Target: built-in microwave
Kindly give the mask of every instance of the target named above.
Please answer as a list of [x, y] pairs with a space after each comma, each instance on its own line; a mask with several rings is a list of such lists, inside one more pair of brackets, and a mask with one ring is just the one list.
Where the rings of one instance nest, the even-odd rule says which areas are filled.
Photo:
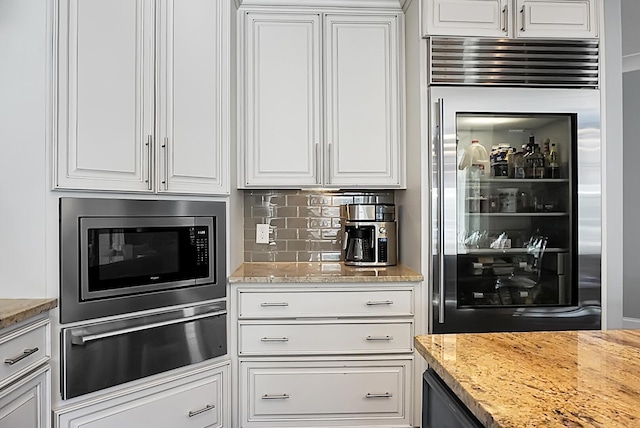
[[225, 255], [226, 207], [224, 202], [194, 201], [173, 201], [75, 198], [60, 198], [60, 315], [62, 323], [72, 322], [224, 297], [226, 288], [226, 260]]

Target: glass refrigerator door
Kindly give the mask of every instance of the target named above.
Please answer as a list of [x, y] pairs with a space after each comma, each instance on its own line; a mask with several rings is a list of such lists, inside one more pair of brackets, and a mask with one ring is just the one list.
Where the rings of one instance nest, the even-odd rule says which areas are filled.
[[576, 236], [577, 193], [576, 178], [577, 115], [552, 113], [515, 114], [471, 112], [456, 112], [457, 162], [456, 192], [457, 218], [457, 308], [496, 307], [569, 306], [577, 303], [577, 283], [574, 279], [577, 253]]

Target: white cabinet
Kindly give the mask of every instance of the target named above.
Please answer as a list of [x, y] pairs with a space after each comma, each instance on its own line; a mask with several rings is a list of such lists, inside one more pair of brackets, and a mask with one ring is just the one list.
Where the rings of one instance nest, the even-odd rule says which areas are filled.
[[50, 428], [50, 398], [50, 367], [47, 363], [51, 356], [50, 320], [41, 316], [36, 318], [27, 320], [6, 329], [0, 332], [0, 360], [3, 364], [0, 368], [0, 428]]
[[63, 407], [54, 410], [55, 428], [107, 428], [120, 427], [193, 428], [221, 428], [230, 426], [229, 419], [230, 394], [229, 387], [229, 361], [219, 364], [209, 365], [185, 372], [175, 372], [168, 376], [161, 376], [152, 381], [147, 381], [136, 387], [128, 387], [105, 396]]
[[58, 3], [57, 88], [56, 165], [55, 188], [142, 192], [209, 193], [219, 194], [228, 192], [228, 108], [229, 4], [214, 0], [63, 0]]
[[412, 427], [409, 402], [412, 368], [412, 361], [407, 359], [333, 360], [322, 360], [300, 359], [276, 362], [243, 360], [240, 364], [240, 384], [247, 387], [240, 398], [242, 411], [241, 419], [243, 428], [254, 427], [268, 428], [333, 426], [340, 427], [382, 427]]
[[240, 78], [239, 158], [240, 182], [241, 187], [307, 187], [396, 188], [404, 186], [404, 139], [402, 113], [403, 15], [399, 13], [350, 13], [304, 12], [284, 9], [254, 10], [241, 8], [240, 21], [241, 31]]
[[415, 283], [347, 284], [326, 284], [321, 286], [310, 284], [236, 284], [233, 290], [235, 305], [232, 309], [232, 352], [238, 356], [238, 407], [236, 411], [239, 427], [311, 427], [328, 426], [351, 427], [411, 427], [413, 419], [412, 405], [413, 353]]
[[18, 380], [0, 391], [0, 428], [50, 428], [50, 367], [45, 365]]
[[423, 30], [424, 36], [436, 35], [451, 36], [505, 37], [530, 38], [598, 38], [598, 0], [423, 0]]

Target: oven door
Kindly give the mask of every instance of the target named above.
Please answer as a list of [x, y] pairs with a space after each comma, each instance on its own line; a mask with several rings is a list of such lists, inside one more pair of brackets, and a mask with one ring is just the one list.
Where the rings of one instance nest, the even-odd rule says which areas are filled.
[[226, 302], [217, 303], [179, 309], [143, 316], [131, 317], [107, 322], [93, 323], [61, 330], [62, 350], [61, 394], [63, 399], [68, 399], [188, 365], [227, 354], [226, 324]]
[[213, 260], [216, 252], [210, 245], [214, 240], [213, 217], [88, 217], [80, 219], [80, 257], [81, 277], [80, 296], [82, 301], [107, 298], [187, 287], [214, 282], [215, 276]]

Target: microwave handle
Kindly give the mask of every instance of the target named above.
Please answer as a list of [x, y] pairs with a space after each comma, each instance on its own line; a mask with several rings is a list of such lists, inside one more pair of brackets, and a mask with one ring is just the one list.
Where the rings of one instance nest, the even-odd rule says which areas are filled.
[[71, 333], [71, 341], [72, 345], [76, 345], [83, 346], [89, 342], [102, 339], [139, 331], [176, 324], [189, 322], [205, 318], [223, 315], [226, 315], [227, 311], [223, 310], [219, 311], [196, 315], [189, 317], [180, 318], [143, 325], [132, 327], [108, 331], [94, 334], [90, 334], [82, 329]]

